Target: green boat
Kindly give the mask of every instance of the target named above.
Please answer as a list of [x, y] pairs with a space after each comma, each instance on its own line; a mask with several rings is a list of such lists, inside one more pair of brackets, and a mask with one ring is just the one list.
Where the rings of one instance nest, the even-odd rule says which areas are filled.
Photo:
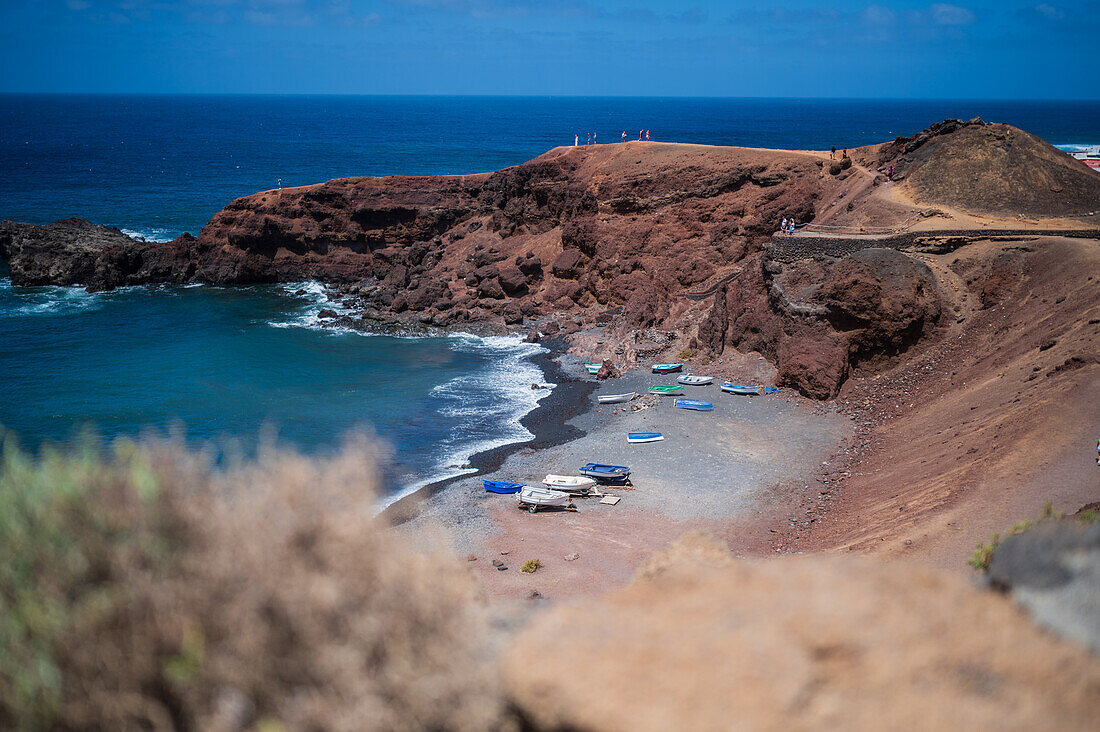
[[683, 386], [679, 385], [654, 385], [649, 388], [649, 392], [652, 393], [662, 395], [675, 395], [682, 394], [684, 390]]
[[595, 363], [584, 363], [585, 369], [591, 374], [597, 374], [603, 364], [600, 361]]

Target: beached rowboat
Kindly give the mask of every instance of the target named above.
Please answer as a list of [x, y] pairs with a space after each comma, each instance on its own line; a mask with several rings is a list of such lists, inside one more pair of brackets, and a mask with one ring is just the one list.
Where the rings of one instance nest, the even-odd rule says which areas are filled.
[[631, 472], [629, 466], [621, 466], [591, 463], [589, 463], [583, 467], [578, 471], [583, 475], [599, 480], [610, 481], [622, 480], [628, 477]]
[[674, 364], [654, 364], [652, 367], [652, 373], [672, 373], [680, 371], [683, 365], [682, 363], [678, 363]]
[[584, 363], [584, 368], [591, 374], [597, 374], [602, 366], [602, 363], [594, 362], [592, 363]]
[[693, 375], [685, 375], [678, 378], [677, 382], [682, 385], [697, 386], [708, 385], [713, 382], [713, 377], [709, 376]]
[[517, 493], [527, 486], [523, 484], [513, 483], [503, 481], [483, 480], [484, 487], [486, 491], [501, 494], [508, 494]]
[[661, 395], [675, 395], [682, 394], [684, 390], [682, 386], [678, 385], [654, 385], [649, 388], [650, 393]]
[[602, 395], [598, 396], [598, 402], [602, 404], [609, 404], [630, 402], [631, 401], [638, 396], [634, 391], [629, 393], [622, 394]]
[[712, 403], [704, 401], [685, 399], [676, 399], [673, 405], [678, 408], [700, 411], [711, 411], [715, 408]]
[[527, 505], [530, 512], [535, 513], [539, 507], [552, 506], [565, 506], [571, 499], [570, 494], [559, 491], [535, 487], [526, 487], [516, 494], [518, 502], [522, 505]]
[[734, 394], [745, 395], [759, 395], [764, 393], [764, 388], [761, 386], [736, 385], [729, 382], [726, 382], [721, 385], [720, 389], [725, 392]]
[[597, 484], [593, 478], [588, 477], [574, 476], [567, 476], [548, 474], [544, 479], [543, 484], [550, 489], [572, 493], [586, 493]]
[[662, 433], [650, 432], [636, 432], [634, 433], [628, 433], [628, 442], [633, 444], [646, 443], [660, 441], [664, 439]]

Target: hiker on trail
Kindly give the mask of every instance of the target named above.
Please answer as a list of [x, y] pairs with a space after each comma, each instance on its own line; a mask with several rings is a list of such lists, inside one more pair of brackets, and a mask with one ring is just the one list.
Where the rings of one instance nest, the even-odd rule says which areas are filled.
[[623, 131], [621, 137], [621, 142], [624, 143], [626, 142], [626, 133], [627, 132]]
[[887, 176], [888, 180], [892, 180], [893, 171], [893, 167], [892, 165], [888, 167]]
[[643, 140], [643, 130], [639, 130], [638, 142]]
[[650, 131], [646, 129], [646, 133], [645, 138], [647, 142], [650, 141]]
[[782, 220], [781, 225], [781, 229], [779, 230], [783, 233], [786, 233], [787, 229], [788, 222], [786, 217], [785, 216]]
[[575, 147], [579, 145], [579, 134], [575, 134], [574, 148]]
[[835, 159], [836, 153], [837, 151], [834, 145], [831, 149], [830, 154], [830, 159]]
[[794, 235], [795, 231], [795, 219], [791, 218], [788, 225], [789, 225], [789, 229], [788, 233], [792, 236]]
[[1098, 439], [1097, 452], [1097, 465], [1100, 466], [1100, 439]]
[[849, 157], [847, 149], [844, 149], [843, 152], [843, 156], [841, 156], [845, 159]]
[[590, 146], [592, 143], [592, 134], [588, 133], [587, 141], [586, 146]]
[[595, 132], [593, 132], [593, 144], [598, 144], [597, 141], [597, 133]]

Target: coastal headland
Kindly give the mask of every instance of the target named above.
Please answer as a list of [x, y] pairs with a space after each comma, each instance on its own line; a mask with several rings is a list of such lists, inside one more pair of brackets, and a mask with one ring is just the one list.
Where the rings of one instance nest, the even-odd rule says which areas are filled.
[[[556, 388], [526, 422], [536, 440], [471, 460], [480, 473], [429, 487], [388, 509], [413, 547], [433, 544], [439, 531], [496, 609], [511, 641], [500, 655], [505, 699], [527, 728], [659, 729], [680, 724], [723, 729], [724, 700], [740, 693], [742, 711], [765, 728], [787, 722], [874, 727], [881, 718], [977, 727], [1027, 719], [1032, 726], [1079, 726], [1100, 697], [1096, 654], [1038, 630], [1006, 599], [971, 586], [963, 574], [975, 544], [1043, 511], [1072, 514], [1100, 499], [1095, 447], [1100, 417], [1100, 175], [1021, 129], [977, 120], [940, 122], [915, 136], [835, 153], [638, 142], [554, 149], [519, 167], [476, 175], [339, 179], [307, 187], [265, 191], [231, 202], [196, 235], [154, 244], [76, 218], [45, 226], [3, 222], [0, 247], [14, 285], [62, 284], [99, 289], [146, 283], [242, 284], [313, 279], [328, 284], [342, 309], [318, 313], [323, 324], [374, 332], [456, 329], [515, 333], [548, 344]], [[548, 473], [575, 474], [587, 461], [630, 465], [633, 485], [602, 489], [618, 503], [578, 498], [576, 511], [519, 511], [513, 496], [485, 493], [482, 477], [537, 484]], [[687, 397], [713, 402], [713, 412], [687, 411], [647, 389], [676, 378], [649, 372], [657, 362], [683, 362], [683, 372], [713, 375], [714, 385], [685, 388]], [[773, 395], [733, 396], [717, 389], [722, 380], [780, 387]], [[660, 431], [661, 443], [627, 444], [631, 431]], [[639, 398], [620, 404], [596, 404], [596, 396], [634, 392]], [[654, 659], [671, 664], [668, 684], [651, 673]], [[1088, 628], [1064, 633], [1096, 649]], [[954, 700], [942, 717], [928, 703]], [[519, 568], [535, 558], [543, 565], [529, 574]], [[796, 223], [794, 233], [777, 233], [785, 219]], [[596, 378], [584, 362], [605, 364]], [[833, 556], [760, 558], [804, 553]]]

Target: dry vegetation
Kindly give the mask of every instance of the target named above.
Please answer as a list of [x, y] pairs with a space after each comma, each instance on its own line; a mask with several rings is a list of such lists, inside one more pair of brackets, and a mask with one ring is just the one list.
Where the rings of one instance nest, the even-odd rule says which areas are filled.
[[455, 563], [413, 553], [373, 519], [374, 455], [366, 442], [352, 442], [333, 459], [313, 460], [283, 451], [265, 451], [257, 460], [215, 469], [208, 458], [174, 444], [117, 442], [107, 452], [90, 443], [74, 453], [48, 452], [35, 459], [20, 451], [9, 437], [0, 466], [0, 676], [0, 728], [313, 729], [462, 729], [499, 727], [504, 719], [482, 613], [472, 581]]

